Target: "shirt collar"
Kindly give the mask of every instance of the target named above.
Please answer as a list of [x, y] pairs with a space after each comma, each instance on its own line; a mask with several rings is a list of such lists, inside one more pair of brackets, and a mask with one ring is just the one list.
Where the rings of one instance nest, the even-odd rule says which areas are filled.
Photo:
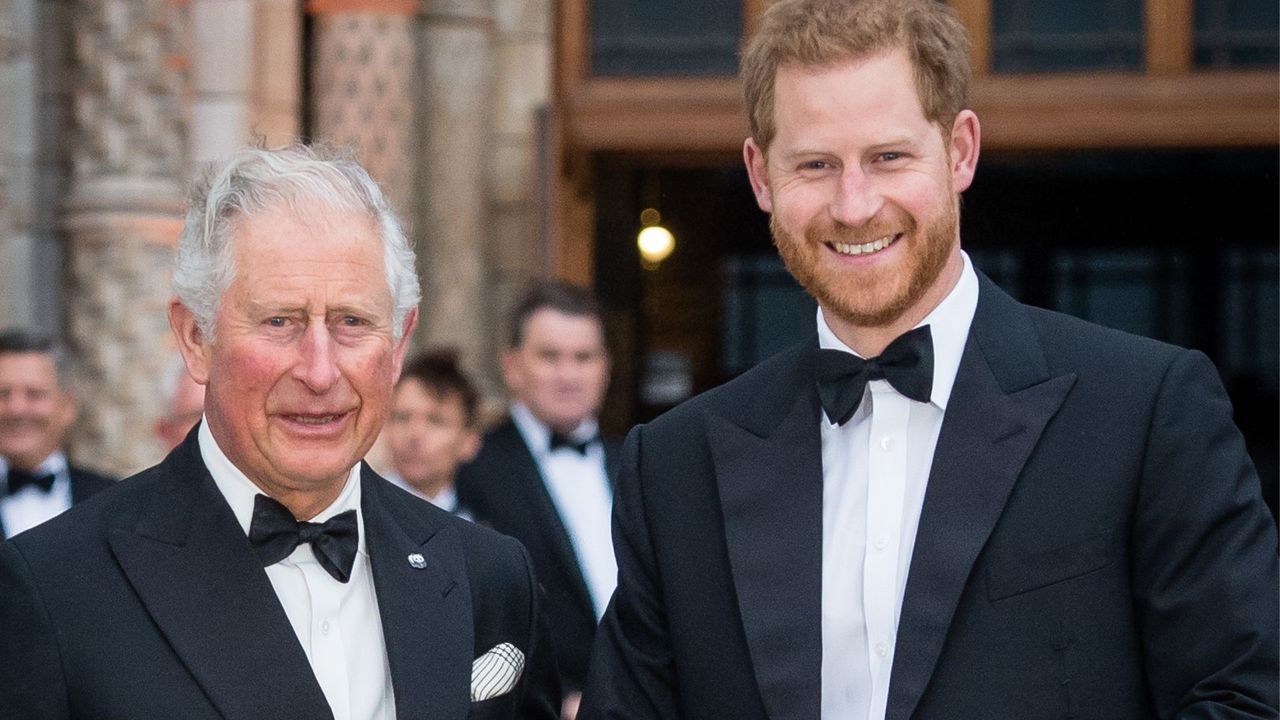
[[[54, 475], [57, 481], [65, 481], [69, 476], [69, 462], [63, 450], [59, 449], [53, 452], [34, 468], [30, 471], [32, 475], [39, 476], [47, 474]], [[7, 480], [9, 469], [8, 461], [0, 456], [0, 477]]]
[[[46, 474], [50, 474], [61, 477], [69, 474], [69, 462], [63, 450], [57, 449], [31, 470], [31, 474], [38, 476]], [[6, 458], [0, 457], [0, 475], [7, 477], [9, 466]]]
[[[238, 522], [247, 536], [249, 532], [256, 494], [267, 494], [234, 465], [221, 449], [211, 432], [206, 418], [202, 417], [198, 433], [198, 440], [202, 458], [219, 490], [230, 506]], [[349, 471], [346, 483], [336, 499], [310, 521], [321, 523], [336, 515], [349, 509], [357, 510], [358, 530], [358, 552], [367, 557], [363, 517], [360, 507], [361, 492], [360, 481], [360, 465], [358, 464]]]
[[425, 500], [442, 509], [452, 512], [458, 505], [457, 493], [455, 485], [450, 485], [433, 496], [429, 496], [419, 490], [394, 471], [383, 473], [383, 477], [398, 487], [421, 499]]
[[[529, 447], [538, 455], [550, 452], [551, 429], [535, 417], [530, 409], [522, 403], [516, 402], [511, 405], [510, 412], [511, 418], [524, 438]], [[594, 418], [585, 418], [568, 436], [576, 442], [580, 442], [594, 438], [598, 432], [598, 421]]]
[[[934, 351], [934, 374], [930, 401], [945, 411], [953, 387], [978, 300], [978, 280], [968, 255], [962, 251], [963, 266], [961, 275], [955, 286], [941, 302], [916, 326], [929, 325]], [[837, 337], [828, 326], [820, 306], [817, 312], [819, 348], [832, 349], [857, 354]]]

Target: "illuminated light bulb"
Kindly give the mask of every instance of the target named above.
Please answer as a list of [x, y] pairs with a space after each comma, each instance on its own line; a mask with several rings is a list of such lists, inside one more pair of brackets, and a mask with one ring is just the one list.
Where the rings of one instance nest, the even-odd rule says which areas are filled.
[[642, 229], [637, 236], [637, 243], [644, 265], [648, 269], [654, 269], [671, 254], [675, 246], [675, 239], [670, 231], [659, 225], [651, 225]]

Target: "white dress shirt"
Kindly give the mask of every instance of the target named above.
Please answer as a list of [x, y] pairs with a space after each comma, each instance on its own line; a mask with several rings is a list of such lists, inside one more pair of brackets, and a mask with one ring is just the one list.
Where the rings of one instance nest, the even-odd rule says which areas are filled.
[[[908, 400], [883, 380], [870, 380], [862, 402], [844, 427], [820, 419], [823, 476], [822, 709], [823, 720], [852, 719], [884, 720], [898, 623], [920, 515], [937, 440], [977, 303], [979, 283], [966, 254], [961, 278], [945, 299], [919, 325], [930, 325], [934, 351], [934, 373], [930, 402]], [[817, 321], [820, 348], [853, 352], [830, 331], [820, 308]]]
[[[334, 502], [310, 520], [321, 523], [348, 509], [356, 509], [359, 535], [358, 550], [348, 583], [338, 582], [318, 563], [309, 544], [300, 544], [287, 558], [264, 569], [302, 647], [336, 720], [395, 720], [394, 700], [378, 604], [369, 562], [361, 504], [360, 465], [351, 469], [346, 484]], [[263, 492], [229, 461], [211, 434], [207, 421], [202, 421], [198, 435], [202, 458], [247, 536], [251, 522], [255, 497]]]
[[[517, 403], [511, 407], [511, 417], [524, 439], [540, 469], [544, 483], [570, 539], [592, 599], [597, 622], [601, 617], [616, 586], [617, 568], [612, 546], [611, 525], [612, 495], [606, 472], [603, 444], [597, 440], [589, 444], [585, 455], [567, 447], [550, 450], [551, 431], [524, 405]], [[593, 418], [583, 421], [569, 436], [577, 442], [596, 437], [599, 427]]]
[[[42, 523], [60, 514], [72, 506], [72, 493], [67, 457], [58, 449], [33, 469], [32, 474], [37, 475], [54, 474], [54, 483], [47, 492], [37, 487], [27, 486], [14, 495], [0, 495], [0, 518], [6, 535], [10, 537]], [[0, 478], [8, 479], [8, 466], [4, 459], [0, 457]]]

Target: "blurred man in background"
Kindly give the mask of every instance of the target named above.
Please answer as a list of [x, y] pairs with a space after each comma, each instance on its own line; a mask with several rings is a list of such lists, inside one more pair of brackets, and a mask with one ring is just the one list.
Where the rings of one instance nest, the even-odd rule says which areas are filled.
[[459, 503], [455, 483], [455, 476], [460, 465], [473, 459], [480, 448], [481, 438], [477, 423], [478, 393], [470, 380], [458, 365], [456, 353], [450, 350], [437, 350], [422, 353], [407, 363], [396, 386], [384, 434], [392, 468], [386, 478], [404, 489], [460, 517], [472, 519], [471, 513]]
[[459, 494], [463, 503], [472, 508], [479, 520], [524, 542], [547, 593], [546, 605], [556, 657], [566, 695], [564, 715], [574, 716], [596, 626], [611, 596], [617, 578], [610, 533], [611, 488], [617, 461], [617, 444], [600, 440], [597, 416], [608, 384], [609, 364], [599, 303], [587, 289], [558, 283], [543, 283], [530, 289], [513, 312], [511, 341], [501, 360], [504, 376], [512, 397], [509, 419], [486, 435], [479, 455], [459, 473]]
[[53, 517], [111, 484], [111, 479], [69, 464], [63, 445], [66, 435], [77, 416], [77, 404], [71, 372], [63, 351], [50, 339], [30, 331], [15, 329], [0, 333], [0, 476], [5, 482], [0, 500], [0, 539], [11, 537]]
[[201, 417], [204, 405], [204, 386], [197, 383], [192, 379], [181, 356], [175, 355], [166, 368], [162, 389], [165, 402], [164, 413], [153, 425], [153, 433], [161, 442], [166, 453], [182, 442]]

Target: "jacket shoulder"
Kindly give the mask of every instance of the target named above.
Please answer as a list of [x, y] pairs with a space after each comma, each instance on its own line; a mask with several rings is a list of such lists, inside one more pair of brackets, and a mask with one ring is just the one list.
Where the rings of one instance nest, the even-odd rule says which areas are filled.
[[1024, 306], [1036, 330], [1050, 363], [1062, 371], [1098, 368], [1114, 373], [1150, 371], [1166, 367], [1176, 359], [1192, 351], [1166, 342], [1112, 328], [1058, 312], [1030, 306]]
[[88, 548], [105, 546], [107, 530], [117, 527], [131, 527], [135, 525], [143, 509], [151, 504], [159, 492], [166, 486], [169, 476], [160, 464], [117, 482], [100, 475], [94, 476], [103, 484], [90, 497], [47, 521], [9, 539], [30, 559], [48, 558], [53, 562], [61, 562], [64, 552], [82, 556]]
[[687, 428], [693, 422], [700, 423], [703, 416], [713, 414], [734, 418], [751, 418], [770, 413], [772, 409], [792, 403], [796, 394], [814, 378], [812, 365], [817, 339], [815, 334], [761, 362], [738, 376], [683, 403], [661, 415], [646, 426], [654, 430]]

